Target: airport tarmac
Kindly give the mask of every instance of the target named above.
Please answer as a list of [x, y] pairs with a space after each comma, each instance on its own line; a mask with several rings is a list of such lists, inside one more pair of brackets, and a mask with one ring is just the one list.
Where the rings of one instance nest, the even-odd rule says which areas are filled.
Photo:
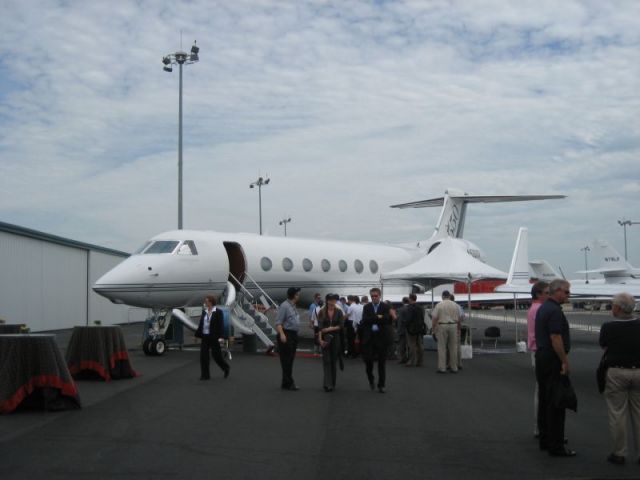
[[[344, 372], [339, 372], [337, 390], [326, 394], [321, 387], [322, 374], [321, 359], [303, 352], [296, 360], [293, 373], [302, 390], [295, 392], [280, 391], [280, 366], [276, 356], [234, 352], [230, 377], [225, 380], [212, 363], [213, 380], [199, 381], [198, 348], [172, 351], [161, 357], [145, 357], [139, 348], [140, 325], [125, 326], [133, 367], [141, 373], [139, 378], [108, 382], [78, 381], [83, 409], [57, 413], [22, 411], [0, 417], [0, 479], [47, 478], [256, 478], [441, 479], [640, 478], [640, 465], [633, 462], [621, 467], [608, 464], [609, 440], [605, 403], [596, 388], [594, 372], [600, 357], [596, 333], [576, 330], [571, 357], [572, 377], [579, 399], [578, 413], [568, 412], [566, 433], [571, 447], [579, 452], [576, 458], [552, 458], [539, 450], [533, 435], [533, 376], [530, 355], [513, 352], [515, 323], [474, 318], [474, 344], [479, 345], [482, 330], [489, 325], [500, 325], [503, 334], [498, 349], [477, 350], [458, 375], [435, 375], [436, 352], [426, 351], [424, 368], [407, 368], [390, 361], [386, 394], [369, 391], [361, 359], [347, 360]], [[66, 331], [59, 335], [63, 347]]]

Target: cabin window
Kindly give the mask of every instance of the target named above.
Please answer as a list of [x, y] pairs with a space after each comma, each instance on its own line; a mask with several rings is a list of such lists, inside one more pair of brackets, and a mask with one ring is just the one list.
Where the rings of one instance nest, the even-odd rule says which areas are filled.
[[346, 261], [344, 260], [340, 260], [338, 265], [339, 267], [340, 272], [346, 272], [348, 266]]
[[178, 245], [180, 243], [177, 241], [154, 241], [144, 252], [144, 254], [161, 254], [172, 253]]
[[354, 262], [354, 268], [357, 273], [362, 273], [364, 268], [362, 261], [358, 259], [357, 258]]
[[375, 260], [371, 260], [369, 263], [369, 266], [371, 273], [375, 273], [374, 274], [378, 272], [379, 267], [376, 261]]
[[140, 247], [134, 251], [133, 255], [140, 254], [152, 243], [151, 241], [147, 241]]
[[305, 272], [310, 272], [313, 268], [313, 264], [311, 260], [307, 258], [305, 258], [302, 263], [303, 268]]
[[262, 257], [260, 262], [262, 270], [265, 271], [270, 271], [272, 267], [272, 262], [270, 258], [266, 257]]
[[321, 267], [324, 272], [328, 272], [331, 268], [331, 264], [330, 263], [327, 259], [323, 259], [321, 262]]
[[198, 254], [194, 241], [190, 240], [185, 240], [179, 248], [177, 253], [180, 255], [198, 255]]
[[288, 272], [292, 270], [293, 268], [293, 262], [290, 258], [286, 257], [282, 260], [282, 266], [284, 270]]

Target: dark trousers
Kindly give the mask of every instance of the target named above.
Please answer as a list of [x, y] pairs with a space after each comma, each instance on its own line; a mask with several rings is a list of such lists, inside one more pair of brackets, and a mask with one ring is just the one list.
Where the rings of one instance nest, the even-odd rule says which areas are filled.
[[372, 355], [367, 355], [365, 359], [365, 364], [367, 377], [370, 383], [373, 383], [375, 380], [373, 373], [373, 365], [377, 360], [378, 366], [378, 387], [385, 387], [386, 377], [386, 360], [387, 354], [386, 349], [380, 349], [373, 352]]
[[225, 372], [226, 372], [229, 366], [223, 358], [219, 342], [217, 338], [214, 338], [210, 335], [203, 335], [201, 340], [200, 351], [201, 378], [210, 378], [210, 368], [209, 350], [211, 351], [211, 355], [218, 366]]
[[[387, 379], [387, 360], [386, 356], [378, 358], [378, 387], [384, 387]], [[369, 379], [369, 383], [374, 383], [375, 379], [373, 375], [373, 362], [376, 360], [365, 360], [364, 364], [367, 371], [367, 378]]]
[[280, 339], [280, 335], [277, 336], [277, 342], [278, 350], [282, 372], [282, 381], [281, 388], [288, 388], [296, 384], [295, 383], [292, 374], [293, 365], [297, 348], [298, 338], [297, 332], [292, 330], [284, 330], [287, 341], [283, 344]]
[[334, 337], [330, 344], [322, 350], [323, 376], [323, 386], [326, 388], [335, 388], [336, 384], [338, 358], [341, 355], [340, 348], [342, 348], [338, 339]]
[[564, 448], [565, 408], [557, 408], [553, 405], [552, 398], [553, 386], [559, 379], [561, 368], [561, 361], [553, 351], [537, 351], [535, 356], [536, 362], [536, 377], [538, 384], [538, 408], [537, 421], [538, 425], [540, 446], [549, 449], [549, 451], [559, 451]]

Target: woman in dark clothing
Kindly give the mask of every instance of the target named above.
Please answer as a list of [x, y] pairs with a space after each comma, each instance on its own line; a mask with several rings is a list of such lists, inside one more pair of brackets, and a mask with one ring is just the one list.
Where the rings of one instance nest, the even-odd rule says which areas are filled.
[[215, 307], [216, 303], [216, 298], [212, 295], [205, 296], [204, 308], [195, 337], [201, 339], [200, 355], [201, 375], [200, 380], [210, 380], [210, 371], [209, 367], [210, 363], [209, 354], [209, 350], [217, 365], [224, 371], [224, 378], [228, 378], [230, 371], [230, 367], [225, 361], [222, 355], [219, 339], [224, 336], [224, 321], [223, 312]]
[[318, 315], [319, 340], [322, 348], [322, 355], [324, 376], [323, 387], [326, 392], [331, 392], [335, 388], [337, 372], [337, 363], [342, 360], [340, 357], [342, 350], [340, 333], [342, 330], [344, 322], [344, 315], [341, 309], [337, 307], [336, 303], [339, 298], [338, 294], [327, 294], [325, 306], [321, 309]]

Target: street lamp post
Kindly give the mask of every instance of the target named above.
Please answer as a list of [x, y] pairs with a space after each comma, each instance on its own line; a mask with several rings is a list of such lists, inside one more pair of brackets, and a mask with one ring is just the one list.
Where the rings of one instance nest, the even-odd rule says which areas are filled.
[[284, 232], [285, 238], [287, 235], [287, 223], [290, 223], [292, 219], [290, 217], [284, 219], [279, 222], [279, 225], [284, 226]]
[[261, 190], [262, 186], [269, 184], [270, 180], [269, 178], [263, 178], [261, 175], [256, 181], [252, 182], [249, 186], [251, 188], [258, 187], [259, 195], [259, 234], [262, 235], [262, 209], [261, 194]]
[[587, 254], [590, 250], [589, 246], [588, 245], [580, 249], [580, 251], [584, 251], [585, 267], [585, 283], [589, 284], [588, 276], [588, 272]]
[[182, 175], [182, 150], [183, 112], [182, 103], [183, 77], [182, 68], [184, 64], [192, 64], [199, 61], [198, 52], [199, 54], [199, 48], [194, 40], [190, 55], [181, 50], [164, 56], [162, 61], [164, 65], [163, 70], [167, 72], [172, 72], [173, 65], [179, 65], [179, 125], [178, 148], [178, 230], [183, 228]]
[[627, 240], [626, 227], [629, 226], [633, 225], [640, 224], [640, 222], [636, 222], [624, 219], [620, 220], [618, 220], [618, 224], [624, 228], [624, 237], [625, 257], [625, 261], [629, 260], [628, 259], [627, 252]]

